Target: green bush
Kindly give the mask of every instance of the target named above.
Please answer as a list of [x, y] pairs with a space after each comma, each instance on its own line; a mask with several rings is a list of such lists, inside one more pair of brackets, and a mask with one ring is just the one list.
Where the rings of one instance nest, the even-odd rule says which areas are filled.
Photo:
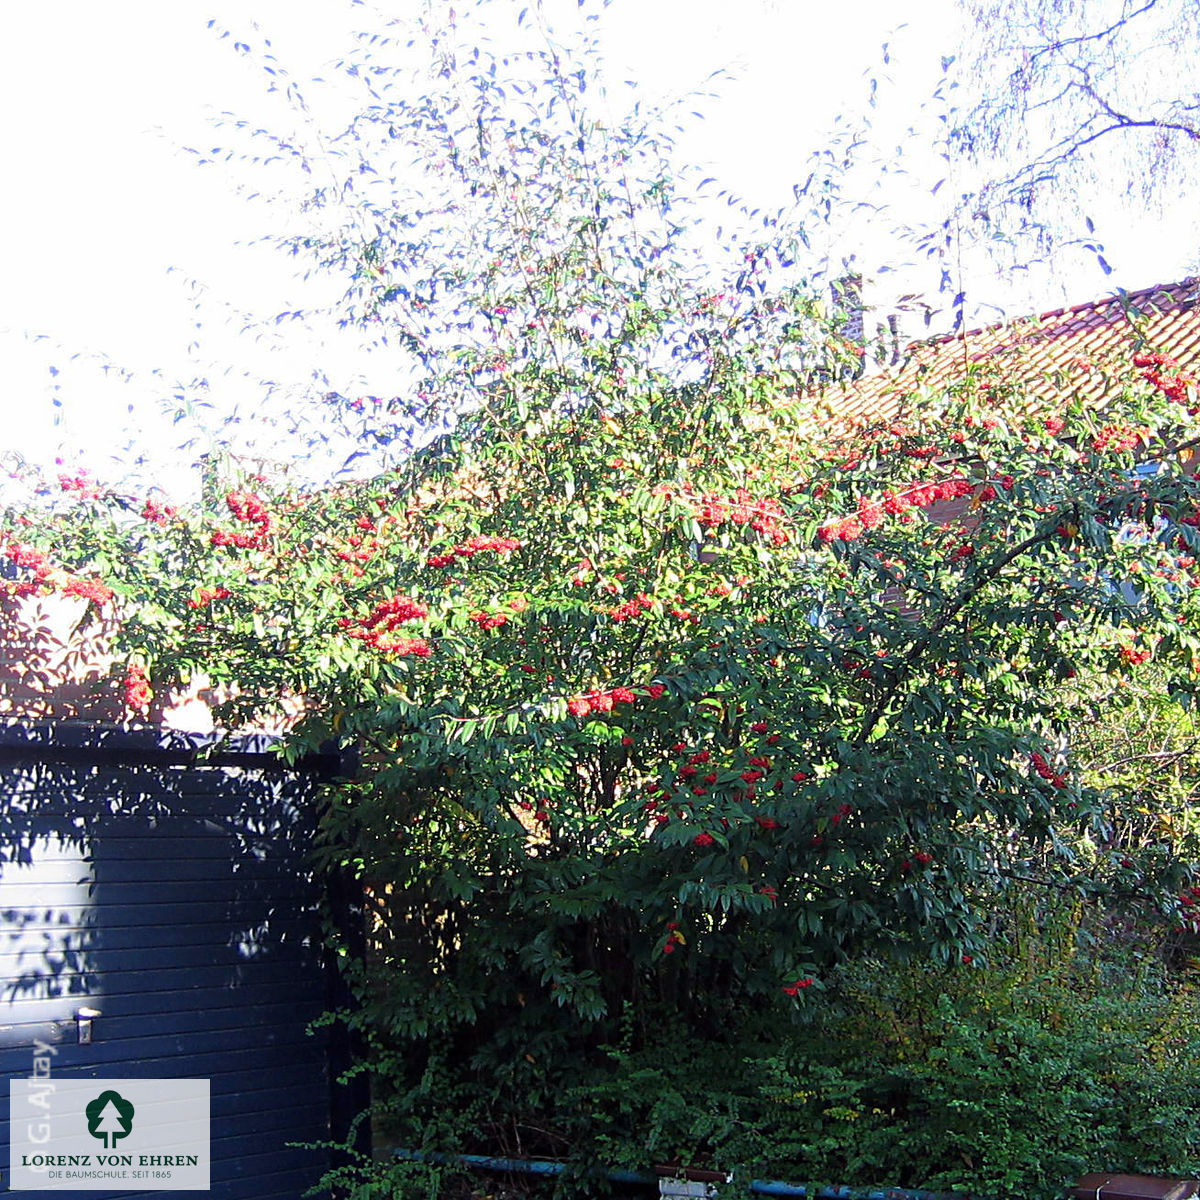
[[[419, 29], [427, 70], [419, 89], [382, 59], [392, 32], [353, 66], [388, 98], [357, 114], [333, 157], [346, 183], [329, 189], [327, 163], [302, 207], [317, 223], [285, 246], [348, 278], [339, 320], [397, 351], [394, 397], [351, 398], [320, 389], [318, 428], [344, 421], [360, 446], [346, 463], [387, 462], [391, 473], [314, 492], [212, 474], [206, 504], [179, 510], [73, 478], [0, 518], [14, 594], [79, 597], [111, 623], [131, 717], [178, 686], [210, 689], [222, 727], [294, 719], [287, 755], [335, 740], [362, 748], [356, 780], [330, 788], [314, 862], [363, 885], [370, 954], [336, 946], [359, 1007], [349, 1018], [376, 1088], [378, 1128], [410, 1150], [546, 1153], [573, 1163], [563, 1189], [591, 1187], [590, 1165], [678, 1158], [784, 1177], [1052, 1192], [1082, 1166], [1165, 1166], [1186, 1160], [1196, 1141], [1186, 1087], [1194, 1037], [1190, 1001], [1141, 972], [1118, 1003], [1106, 961], [1075, 962], [1071, 941], [1025, 936], [1008, 964], [982, 964], [999, 906], [1019, 878], [1124, 910], [1134, 899], [1194, 929], [1196, 829], [1173, 819], [1188, 773], [1157, 812], [1161, 756], [1141, 796], [1113, 772], [1107, 739], [1079, 763], [1072, 730], [1113, 710], [1108, 694], [1152, 659], [1154, 687], [1184, 705], [1200, 694], [1200, 585], [1200, 482], [1172, 448], [1198, 440], [1185, 378], [1132, 334], [1103, 409], [1068, 398], [1050, 427], [1039, 390], [980, 363], [942, 391], [920, 390], [901, 423], [851, 432], [814, 402], [817, 389], [858, 369], [861, 350], [809, 280], [807, 214], [796, 213], [698, 256], [668, 126], [590, 106], [593, 77], [549, 44], [513, 58], [479, 47], [455, 17]], [[397, 1195], [442, 1191], [440, 1175], [411, 1165], [395, 1172]], [[414, 168], [414, 193], [395, 193], [396, 153]], [[938, 965], [885, 968], [871, 960], [903, 952]], [[1169, 722], [1186, 761], [1191, 723]], [[1133, 476], [1135, 446], [1161, 469]]]
[[788, 1108], [795, 1150], [812, 1174], [986, 1194], [1054, 1195], [1084, 1171], [1105, 1169], [1175, 1174], [1191, 1170], [1200, 1144], [1200, 1118], [1194, 1081], [1200, 1062], [1200, 1023], [1191, 987], [1170, 982], [1127, 961], [1111, 964], [1084, 963], [1069, 973], [1029, 977], [1013, 965], [955, 971], [862, 964], [842, 972], [840, 997], [817, 1021], [813, 1038], [795, 1040], [786, 1059], [772, 1061], [778, 1095]]
[[704, 1165], [734, 1172], [735, 1188], [755, 1178], [920, 1188], [995, 1196], [1054, 1197], [1089, 1169], [1187, 1174], [1200, 1154], [1200, 1116], [1195, 1081], [1200, 1073], [1200, 1008], [1190, 982], [1169, 978], [1153, 961], [1129, 949], [1114, 954], [1060, 955], [1055, 966], [1030, 973], [1051, 957], [1043, 951], [978, 968], [860, 961], [837, 971], [797, 1024], [773, 1011], [745, 1012], [720, 1035], [701, 1040], [664, 1020], [639, 1027], [627, 1014], [620, 1037], [552, 1077], [530, 1056], [519, 1070], [496, 1071], [512, 1046], [461, 1060], [452, 1095], [447, 1059], [430, 1062], [419, 1085], [394, 1097], [409, 1139], [435, 1127], [442, 1140], [456, 1122], [460, 1148], [568, 1157], [578, 1169], [559, 1191], [587, 1192], [600, 1183], [600, 1167], [647, 1168], [660, 1161]]

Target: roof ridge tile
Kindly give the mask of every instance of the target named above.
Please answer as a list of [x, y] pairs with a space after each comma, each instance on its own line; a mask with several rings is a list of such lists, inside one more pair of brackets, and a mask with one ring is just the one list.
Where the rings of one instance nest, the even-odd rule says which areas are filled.
[[[1200, 276], [1188, 276], [1181, 280], [1169, 283], [1160, 283], [1132, 291], [1119, 291], [1068, 307], [1062, 307], [1039, 313], [1026, 314], [968, 330], [951, 332], [922, 340], [926, 343], [944, 344], [958, 340], [965, 340], [985, 333], [1025, 322], [1041, 322], [1070, 313], [1078, 313], [1089, 309], [1096, 310], [1114, 303], [1131, 303], [1143, 299], [1152, 298], [1159, 293], [1175, 294], [1200, 285]], [[1192, 297], [1182, 296], [1175, 298], [1175, 306], [1194, 307], [1200, 300], [1200, 288]]]

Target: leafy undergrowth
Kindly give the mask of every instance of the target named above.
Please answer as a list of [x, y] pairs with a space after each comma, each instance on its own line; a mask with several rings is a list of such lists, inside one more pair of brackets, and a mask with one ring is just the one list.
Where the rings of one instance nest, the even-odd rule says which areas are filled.
[[466, 1152], [534, 1155], [568, 1160], [568, 1174], [551, 1181], [456, 1175], [405, 1164], [406, 1180], [393, 1194], [419, 1194], [417, 1180], [443, 1198], [606, 1194], [606, 1168], [645, 1170], [663, 1162], [716, 1168], [734, 1174], [723, 1196], [744, 1194], [751, 1180], [919, 1188], [989, 1196], [1060, 1197], [1075, 1178], [1091, 1169], [1187, 1175], [1200, 1152], [1200, 1117], [1193, 1083], [1200, 1069], [1200, 1008], [1191, 982], [1169, 976], [1153, 958], [1127, 949], [1116, 955], [1078, 955], [1051, 967], [1036, 954], [983, 968], [861, 961], [838, 971], [802, 1023], [784, 1028], [752, 1015], [710, 1039], [679, 1038], [666, 1022], [636, 1029], [627, 1019], [620, 1038], [554, 1076], [530, 1063], [503, 1081], [489, 1064], [485, 1048], [461, 1064], [457, 1087], [447, 1090], [449, 1059], [440, 1059], [411, 1091], [394, 1095], [388, 1141], [413, 1146], [433, 1127]]

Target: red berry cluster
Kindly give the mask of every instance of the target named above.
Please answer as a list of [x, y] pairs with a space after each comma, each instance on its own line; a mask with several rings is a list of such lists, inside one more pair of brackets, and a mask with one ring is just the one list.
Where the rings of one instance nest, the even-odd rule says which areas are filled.
[[242, 549], [264, 549], [271, 532], [271, 518], [261, 498], [253, 492], [232, 491], [226, 495], [226, 503], [234, 518], [253, 527], [253, 531], [215, 531], [210, 538], [212, 546], [231, 546]]
[[197, 596], [188, 599], [187, 604], [189, 608], [196, 609], [207, 607], [215, 600], [229, 598], [232, 594], [229, 589], [223, 586], [212, 588], [201, 588]]
[[160, 504], [152, 499], [146, 499], [141, 515], [144, 520], [160, 526], [164, 526], [177, 516], [177, 510], [172, 506]]
[[[618, 687], [606, 692], [595, 691], [586, 695], [569, 699], [567, 703], [568, 710], [573, 716], [582, 717], [592, 712], [604, 713], [613, 711], [617, 704], [635, 702], [638, 696], [627, 687]], [[661, 684], [651, 684], [647, 689], [648, 694], [654, 698], [660, 696], [665, 689]]]
[[1175, 933], [1200, 933], [1200, 887], [1190, 886], [1180, 893], [1178, 898], [1180, 907], [1183, 911], [1180, 915], [1180, 923], [1173, 928]]
[[933, 855], [926, 851], [917, 851], [913, 855], [911, 860], [907, 858], [900, 863], [900, 872], [905, 873], [912, 871], [914, 862], [921, 867], [928, 866], [933, 860]]
[[621, 623], [651, 609], [654, 603], [653, 598], [644, 592], [639, 592], [635, 597], [607, 610], [609, 615], [614, 622]]
[[382, 652], [402, 656], [429, 657], [433, 649], [424, 639], [393, 636], [401, 624], [426, 617], [428, 613], [427, 606], [405, 596], [398, 596], [379, 604], [364, 618], [357, 622], [349, 618], [339, 618], [338, 624], [348, 636], [357, 639]]
[[1150, 429], [1139, 429], [1126, 425], [1114, 425], [1110, 424], [1102, 427], [1091, 443], [1093, 451], [1097, 453], [1114, 452], [1126, 452], [1134, 450], [1139, 441], [1148, 441], [1151, 433]]
[[[913, 507], [926, 508], [937, 502], [961, 498], [972, 494], [978, 485], [962, 477], [955, 477], [947, 480], [914, 485], [898, 493], [888, 489], [877, 502], [861, 496], [857, 502], [856, 515], [827, 522], [819, 528], [818, 535], [823, 542], [856, 540], [867, 530], [875, 528], [881, 524], [885, 515], [901, 515]], [[979, 500], [994, 500], [998, 494], [992, 484], [987, 484], [979, 492]], [[1013, 486], [1012, 476], [1006, 476], [999, 483], [1007, 490]]]
[[698, 496], [689, 483], [678, 488], [662, 483], [654, 489], [654, 494], [673, 498], [678, 496], [691, 504], [698, 524], [706, 528], [715, 529], [728, 522], [738, 525], [747, 525], [774, 545], [785, 545], [788, 541], [788, 534], [782, 523], [784, 516], [780, 502], [774, 498], [756, 498], [745, 488], [739, 487], [732, 497], [711, 493]]
[[460, 558], [468, 559], [481, 552], [489, 551], [502, 554], [510, 553], [520, 548], [522, 543], [519, 539], [507, 537], [483, 536], [475, 536], [462, 543], [456, 544], [448, 553], [430, 555], [426, 564], [433, 567], [446, 567]]
[[33, 571], [36, 579], [40, 581], [48, 579], [54, 568], [47, 556], [39, 550], [25, 543], [10, 541], [5, 548], [6, 557], [16, 565]]
[[1145, 352], [1134, 355], [1134, 365], [1143, 369], [1143, 377], [1169, 399], [1180, 404], [1187, 403], [1190, 397], [1189, 389], [1197, 387], [1197, 377], [1182, 370], [1177, 361], [1165, 354], [1157, 352]]
[[773, 498], [756, 499], [744, 488], [738, 488], [732, 498], [724, 498], [711, 493], [703, 497], [697, 516], [698, 522], [706, 528], [717, 528], [727, 520], [736, 525], [747, 525], [775, 545], [785, 545], [788, 540], [788, 535], [782, 524], [783, 512], [779, 501]]
[[1031, 764], [1038, 775], [1049, 782], [1056, 788], [1065, 788], [1067, 784], [1066, 774], [1057, 772], [1049, 765], [1043, 755], [1035, 751], [1031, 756]]
[[99, 605], [107, 603], [113, 596], [113, 590], [97, 580], [69, 576], [61, 585], [60, 589], [63, 595], [79, 597]]
[[54, 566], [46, 554], [31, 545], [14, 540], [8, 542], [4, 550], [5, 556], [17, 566], [33, 571], [34, 581], [16, 583], [11, 589], [18, 595], [29, 595], [41, 590], [57, 587], [63, 595], [79, 597], [93, 602], [99, 606], [108, 602], [113, 596], [112, 589], [97, 580], [74, 576]]
[[59, 482], [62, 491], [70, 493], [77, 493], [81, 500], [97, 499], [101, 495], [100, 491], [88, 477], [85, 471], [75, 476], [60, 475]]
[[485, 630], [502, 627], [508, 623], [508, 616], [503, 613], [490, 614], [482, 610], [469, 614], [469, 620], [476, 623], [481, 630]]
[[225, 496], [227, 506], [234, 518], [248, 524], [262, 525], [270, 522], [270, 516], [262, 499], [255, 493], [249, 492], [232, 491]]
[[352, 574], [360, 577], [365, 573], [360, 565], [369, 562], [388, 545], [385, 535], [387, 521], [381, 522], [378, 526], [368, 518], [360, 517], [356, 522], [356, 527], [363, 532], [353, 534], [347, 537], [345, 546], [334, 551], [335, 558], [352, 565]]
[[676, 595], [676, 604], [668, 610], [669, 614], [677, 620], [694, 624], [698, 624], [700, 620], [700, 614], [694, 611], [681, 607], [682, 596]]
[[130, 664], [127, 670], [124, 686], [124, 698], [126, 706], [131, 710], [143, 712], [147, 711], [154, 694], [149, 682], [145, 667], [139, 664]]
[[810, 977], [803, 977], [797, 979], [790, 983], [783, 985], [782, 990], [786, 995], [794, 997], [798, 996], [800, 992], [812, 986], [815, 981]]

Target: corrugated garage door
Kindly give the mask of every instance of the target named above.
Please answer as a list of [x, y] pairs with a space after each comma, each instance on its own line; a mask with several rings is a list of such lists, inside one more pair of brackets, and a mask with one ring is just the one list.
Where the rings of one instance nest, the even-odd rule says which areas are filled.
[[[328, 1138], [330, 1096], [325, 1041], [306, 1032], [307, 1023], [326, 1007], [316, 890], [304, 869], [304, 855], [311, 841], [311, 788], [299, 774], [257, 769], [268, 759], [249, 753], [228, 756], [224, 767], [190, 765], [188, 748], [165, 751], [156, 734], [6, 727], [0, 733], [0, 1073], [6, 1078], [32, 1074], [35, 1040], [52, 1045], [51, 1072], [61, 1077], [170, 1077], [211, 1079], [212, 1185], [207, 1197], [297, 1200], [327, 1165], [324, 1153], [288, 1144]], [[8, 1175], [8, 1104], [4, 1098], [0, 1171]], [[93, 1009], [90, 1044], [80, 1044], [78, 1012]]]

